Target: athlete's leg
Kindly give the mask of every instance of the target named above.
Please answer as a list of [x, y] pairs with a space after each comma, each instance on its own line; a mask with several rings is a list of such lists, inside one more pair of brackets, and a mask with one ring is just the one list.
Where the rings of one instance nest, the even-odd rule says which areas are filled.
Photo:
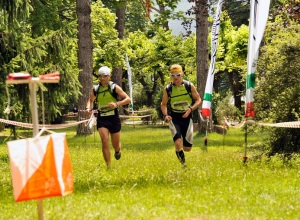
[[115, 151], [115, 155], [116, 159], [120, 159], [121, 146], [120, 139], [120, 132], [116, 132], [118, 133], [112, 133], [111, 136], [112, 145]]
[[187, 152], [191, 151], [191, 148], [193, 147], [189, 147], [185, 146], [184, 145], [183, 150]]
[[188, 152], [191, 151], [192, 146], [193, 142], [193, 123], [191, 119], [190, 119], [184, 128], [182, 128], [183, 145], [184, 147], [183, 146], [184, 151]]
[[174, 145], [175, 143], [175, 150], [178, 151], [182, 150], [182, 139], [181, 138], [177, 138], [179, 139], [175, 140]]
[[177, 138], [179, 139], [175, 140], [174, 145], [175, 143], [175, 149], [177, 158], [179, 159], [180, 163], [185, 164], [185, 157], [184, 153], [182, 149], [182, 140], [181, 138]]
[[172, 134], [175, 147], [175, 149], [176, 155], [180, 162], [180, 163], [184, 164], [185, 162], [185, 157], [184, 153], [182, 149], [183, 144], [181, 136], [181, 129], [180, 125], [175, 122], [176, 123], [171, 123], [170, 122], [169, 127], [171, 131], [171, 135]]
[[104, 159], [108, 167], [109, 166], [110, 166], [111, 161], [110, 158], [109, 141], [109, 130], [106, 128], [104, 127], [102, 127], [98, 129], [99, 134], [101, 139], [102, 145], [102, 151]]

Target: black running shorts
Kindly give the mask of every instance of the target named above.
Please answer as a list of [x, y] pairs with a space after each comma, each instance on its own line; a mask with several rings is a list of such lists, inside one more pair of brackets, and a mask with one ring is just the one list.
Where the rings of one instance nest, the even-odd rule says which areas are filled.
[[170, 127], [174, 143], [178, 138], [182, 138], [183, 140], [183, 146], [188, 147], [192, 147], [193, 143], [193, 123], [190, 116], [187, 118], [182, 118], [182, 115], [185, 113], [179, 113], [171, 112], [172, 122], [169, 126]]
[[115, 133], [120, 132], [121, 128], [121, 121], [119, 117], [119, 115], [114, 115], [110, 116], [98, 116], [97, 119], [97, 130], [102, 127], [104, 127], [108, 129], [110, 133]]

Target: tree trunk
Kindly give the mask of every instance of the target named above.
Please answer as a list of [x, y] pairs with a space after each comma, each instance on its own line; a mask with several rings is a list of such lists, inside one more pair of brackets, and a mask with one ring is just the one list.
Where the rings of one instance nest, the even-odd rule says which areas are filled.
[[231, 72], [227, 72], [228, 75], [231, 88], [234, 98], [234, 103], [235, 107], [236, 107], [240, 110], [242, 110], [242, 105], [241, 98], [244, 87], [241, 83], [242, 77], [240, 73], [233, 71]]
[[[85, 110], [87, 101], [90, 95], [93, 84], [92, 74], [93, 72], [92, 47], [91, 22], [90, 13], [91, 15], [91, 9], [89, 1], [83, 0], [76, 0], [76, 9], [78, 20], [78, 66], [80, 70], [79, 76], [79, 80], [82, 86], [80, 90], [81, 94], [79, 98], [78, 105], [78, 120], [82, 120], [86, 118], [85, 112], [82, 111]], [[77, 128], [77, 135], [92, 133], [92, 129], [90, 129], [84, 124], [80, 124]]]
[[[116, 9], [116, 15], [117, 19], [116, 21], [116, 25], [115, 29], [117, 30], [119, 39], [123, 39], [124, 35], [125, 25], [125, 18], [126, 6], [126, 2], [125, 0], [123, 4], [119, 4]], [[113, 69], [112, 80], [113, 81], [117, 84], [122, 87], [122, 66], [119, 66]]]
[[[196, 0], [195, 2], [196, 8], [195, 6], [196, 18], [196, 53], [197, 75], [197, 91], [198, 91], [201, 98], [203, 99], [204, 95], [206, 82], [208, 71], [208, 7], [207, 0]], [[201, 120], [198, 120], [200, 124], [199, 129], [200, 127], [199, 131], [201, 131], [203, 126], [201, 124]]]
[[[163, 14], [165, 11], [165, 5], [163, 4], [158, 4], [159, 8], [160, 14]], [[163, 21], [163, 27], [167, 32], [170, 28], [169, 27], [169, 23], [167, 19], [164, 23]]]
[[196, 16], [196, 52], [197, 74], [197, 89], [202, 99], [204, 96], [206, 82], [208, 71], [208, 8], [207, 1], [205, 0], [197, 0], [196, 3], [196, 11], [197, 9]]

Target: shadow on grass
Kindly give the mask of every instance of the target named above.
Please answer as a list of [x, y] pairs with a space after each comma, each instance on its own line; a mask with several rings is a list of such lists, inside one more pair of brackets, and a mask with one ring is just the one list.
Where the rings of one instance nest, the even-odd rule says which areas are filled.
[[[218, 147], [244, 147], [245, 143], [245, 131], [241, 128], [232, 128], [228, 129], [226, 134], [219, 134], [214, 132], [210, 133], [207, 134], [207, 146], [205, 147], [211, 147], [209, 146]], [[247, 133], [247, 142], [249, 146], [257, 144], [259, 140], [259, 142], [263, 141], [268, 135], [268, 131], [252, 131]], [[200, 147], [205, 145], [204, 141], [206, 137], [206, 135], [204, 134], [197, 133], [194, 137], [194, 143], [199, 143]]]
[[[167, 125], [134, 125], [136, 126], [128, 125], [122, 125], [121, 136], [121, 140], [122, 146], [130, 150], [138, 150], [142, 151], [151, 150], [157, 150], [157, 151], [169, 149], [174, 146], [174, 145], [170, 131]], [[205, 147], [205, 142], [206, 134], [202, 133], [194, 132], [194, 141], [193, 148], [201, 147], [203, 149], [211, 147], [243, 147], [245, 143], [245, 133], [243, 129], [237, 128], [230, 128], [225, 135], [213, 132], [207, 134], [207, 144]], [[80, 145], [86, 147], [92, 147], [96, 146], [100, 147], [101, 143], [98, 132], [96, 130], [95, 133], [89, 135], [79, 136], [74, 135], [68, 137], [68, 143], [74, 145]], [[249, 134], [248, 137], [249, 143], [253, 138], [256, 138], [257, 134]]]
[[[167, 175], [166, 173], [157, 173], [150, 175], [146, 175], [142, 174], [133, 176], [131, 175], [118, 176], [118, 178], [113, 177], [109, 178], [91, 179], [93, 180], [81, 179], [77, 180], [74, 185], [75, 191], [82, 193], [86, 193], [95, 190], [97, 191], [105, 189], [105, 191], [112, 190], [127, 188], [129, 189], [136, 188], [155, 188], [168, 187], [172, 186], [176, 187], [176, 185], [183, 185], [193, 175], [193, 171], [189, 170], [185, 170], [184, 168], [180, 168], [179, 170], [173, 171]], [[107, 176], [113, 171], [107, 171]]]
[[[169, 128], [167, 126], [155, 125], [137, 125], [134, 127], [131, 125], [122, 125], [121, 136], [121, 143], [123, 147], [129, 150], [138, 150], [142, 151], [147, 150], [164, 150], [168, 149], [173, 146], [173, 142]], [[68, 142], [69, 146], [78, 146], [78, 145], [89, 148], [90, 147], [101, 147], [101, 141], [99, 135], [97, 131], [94, 133], [87, 135], [76, 136], [76, 135], [68, 137]]]

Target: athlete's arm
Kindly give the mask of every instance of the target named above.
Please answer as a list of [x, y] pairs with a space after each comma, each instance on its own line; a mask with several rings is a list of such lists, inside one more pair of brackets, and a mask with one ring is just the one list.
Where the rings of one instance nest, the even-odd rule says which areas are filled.
[[191, 91], [192, 97], [194, 101], [194, 104], [188, 108], [187, 107], [185, 114], [181, 117], [186, 118], [193, 112], [191, 111], [193, 111], [197, 109], [200, 105], [202, 101], [201, 100], [199, 93], [197, 91], [195, 86], [191, 83]]
[[130, 98], [123, 90], [120, 86], [116, 85], [116, 93], [117, 93], [121, 100], [120, 100], [116, 102], [109, 103], [109, 106], [112, 108], [117, 108], [118, 106], [122, 106], [130, 103], [131, 99]]
[[94, 106], [93, 107], [94, 101], [96, 98], [95, 94], [94, 96], [94, 91], [92, 88], [91, 94], [87, 102], [86, 107], [87, 110], [92, 110]]
[[169, 100], [168, 95], [166, 89], [166, 87], [163, 92], [163, 95], [161, 105], [161, 109], [164, 119], [164, 121], [167, 121], [172, 120], [171, 116], [169, 116], [167, 112], [167, 108], [168, 98]]
[[191, 91], [194, 102], [193, 106], [191, 106], [192, 110], [195, 110], [201, 105], [202, 101], [198, 92], [196, 89], [196, 88], [192, 83], [191, 86]]

